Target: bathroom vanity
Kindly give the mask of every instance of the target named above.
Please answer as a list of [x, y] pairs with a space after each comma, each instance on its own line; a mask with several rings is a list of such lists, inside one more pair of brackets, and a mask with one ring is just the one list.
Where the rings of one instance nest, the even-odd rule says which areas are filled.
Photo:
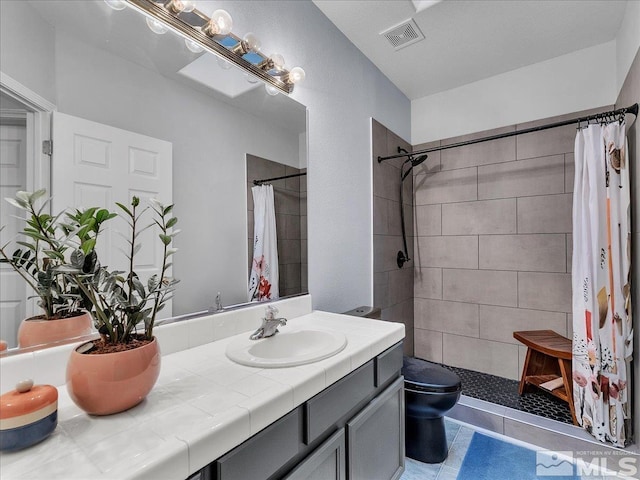
[[158, 328], [157, 333], [164, 354], [160, 378], [146, 400], [128, 411], [105, 417], [93, 417], [85, 414], [71, 402], [64, 386], [64, 374], [53, 368], [56, 361], [64, 366], [71, 346], [59, 347], [1, 359], [3, 392], [14, 378], [29, 375], [38, 383], [57, 384], [60, 395], [58, 428], [46, 441], [20, 452], [0, 454], [0, 466], [3, 478], [150, 478], [218, 480], [283, 478], [298, 479], [359, 478], [399, 478], [404, 466], [404, 395], [401, 375], [404, 325], [317, 311], [310, 312], [310, 297], [304, 296], [277, 303], [281, 315], [288, 318], [288, 325], [279, 329], [284, 334], [288, 328], [322, 330], [343, 333], [347, 339], [347, 346], [334, 356], [312, 363], [284, 368], [257, 368], [232, 362], [225, 354], [227, 346], [258, 328], [264, 307], [256, 307], [194, 319]]

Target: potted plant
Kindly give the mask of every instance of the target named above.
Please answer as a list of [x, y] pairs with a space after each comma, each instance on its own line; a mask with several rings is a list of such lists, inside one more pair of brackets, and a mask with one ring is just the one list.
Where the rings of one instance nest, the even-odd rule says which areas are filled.
[[[11, 254], [7, 253], [8, 243], [0, 247], [0, 262], [9, 264], [36, 294], [39, 298], [38, 305], [43, 310], [42, 314], [23, 320], [18, 330], [18, 346], [25, 347], [58, 341], [91, 333], [91, 317], [85, 309], [88, 305], [73, 282], [57, 269], [66, 263], [65, 257], [74, 246], [88, 254], [94, 251], [97, 237], [103, 223], [116, 215], [104, 209], [94, 208], [73, 213], [62, 212], [54, 216], [48, 213], [50, 198], [44, 199], [47, 191], [43, 189], [35, 192], [18, 191], [15, 198], [6, 198], [7, 202], [26, 213], [25, 224], [21, 232], [24, 239], [16, 242], [20, 247]], [[91, 265], [82, 265], [81, 268], [90, 269]]]
[[[127, 222], [130, 228], [126, 254], [129, 271], [111, 271], [99, 263], [95, 250], [84, 251], [78, 248], [71, 254], [69, 263], [59, 270], [71, 276], [83, 295], [91, 302], [91, 313], [101, 338], [83, 344], [73, 350], [67, 368], [67, 388], [71, 397], [77, 405], [88, 413], [102, 415], [116, 413], [132, 407], [144, 399], [156, 382], [160, 368], [160, 349], [153, 333], [156, 317], [171, 297], [178, 280], [167, 277], [171, 264], [171, 257], [176, 251], [171, 245], [173, 238], [179, 231], [173, 229], [178, 220], [172, 213], [173, 205], [165, 206], [156, 201], [151, 200], [151, 206], [140, 210], [140, 200], [133, 196], [131, 208], [119, 203], [120, 214]], [[160, 274], [153, 275], [144, 283], [135, 271], [135, 257], [141, 248], [139, 235], [148, 228], [159, 228], [158, 238], [163, 248], [163, 254]], [[152, 223], [141, 227], [141, 218], [150, 207], [155, 217]], [[88, 273], [84, 267], [88, 264], [95, 267]]]

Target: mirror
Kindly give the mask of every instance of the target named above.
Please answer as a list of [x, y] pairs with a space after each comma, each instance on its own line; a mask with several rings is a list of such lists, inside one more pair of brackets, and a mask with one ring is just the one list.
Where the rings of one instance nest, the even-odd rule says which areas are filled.
[[[223, 71], [213, 54], [191, 52], [181, 37], [168, 33], [159, 36], [150, 31], [141, 15], [129, 9], [114, 11], [101, 1], [49, 1], [2, 2], [2, 39], [0, 53], [2, 71], [50, 101], [62, 113], [170, 142], [173, 154], [172, 180], [173, 200], [181, 231], [174, 242], [179, 251], [174, 258], [174, 276], [181, 280], [173, 302], [173, 317], [209, 310], [213, 306], [218, 291], [225, 307], [246, 302], [249, 258], [246, 240], [249, 232], [247, 212], [251, 210], [246, 161], [248, 155], [279, 163], [285, 168], [306, 169], [306, 107], [283, 95], [269, 96], [262, 84], [231, 97], [217, 90], [213, 78]], [[233, 69], [237, 82], [250, 86], [242, 72]], [[1, 109], [15, 109], [3, 95]], [[7, 209], [3, 206], [1, 223], [5, 223]], [[56, 151], [54, 146], [52, 169], [56, 169]], [[2, 197], [11, 196], [7, 189], [3, 188]], [[56, 194], [55, 183], [50, 190]]]

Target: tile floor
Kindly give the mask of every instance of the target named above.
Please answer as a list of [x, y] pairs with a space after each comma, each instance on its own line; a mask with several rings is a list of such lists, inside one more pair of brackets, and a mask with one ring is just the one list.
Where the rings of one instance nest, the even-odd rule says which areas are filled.
[[[427, 464], [405, 457], [405, 471], [399, 480], [475, 480], [458, 478], [458, 474], [474, 433], [476, 431], [499, 438], [506, 442], [514, 443], [537, 451], [538, 447], [501, 435], [481, 429], [477, 429], [468, 424], [458, 422], [445, 417], [445, 426], [449, 451], [447, 459], [443, 462], [438, 464]], [[609, 475], [597, 474], [582, 476], [582, 480], [622, 480], [636, 477], [616, 476], [612, 471]], [[507, 476], [503, 479], [494, 480], [516, 480]], [[551, 476], [543, 478], [554, 478]]]
[[399, 480], [456, 480], [461, 465], [474, 432], [474, 429], [467, 425], [464, 425], [445, 418], [445, 426], [449, 451], [448, 457], [444, 462], [437, 464], [428, 464], [422, 463], [407, 457], [405, 460], [405, 471]]

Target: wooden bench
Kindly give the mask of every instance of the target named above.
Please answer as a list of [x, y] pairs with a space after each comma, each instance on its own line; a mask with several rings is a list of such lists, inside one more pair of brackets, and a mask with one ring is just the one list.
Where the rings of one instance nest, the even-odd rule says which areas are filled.
[[[513, 332], [513, 337], [528, 347], [519, 388], [519, 394], [532, 391], [534, 387], [543, 389], [558, 398], [568, 403], [574, 425], [577, 424], [572, 393], [572, 341], [551, 330], [535, 330], [533, 331], [519, 331]], [[551, 390], [542, 385], [559, 378], [563, 380], [557, 388]]]

